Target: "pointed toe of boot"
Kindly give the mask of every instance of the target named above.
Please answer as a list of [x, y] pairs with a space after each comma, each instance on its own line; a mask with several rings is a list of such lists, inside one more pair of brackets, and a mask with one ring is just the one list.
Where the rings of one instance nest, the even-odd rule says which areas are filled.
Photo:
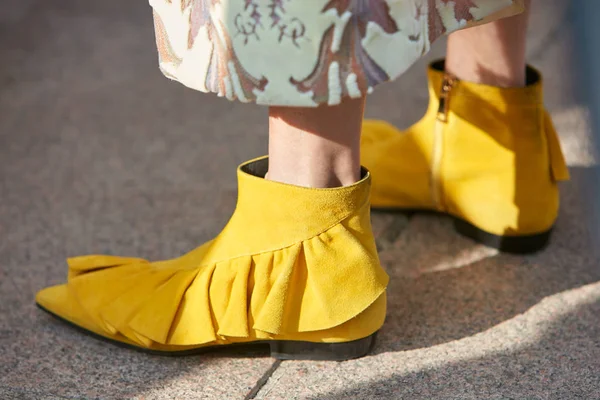
[[404, 210], [433, 208], [430, 192], [430, 172], [428, 155], [424, 150], [425, 144], [420, 142], [418, 137], [408, 132], [402, 132], [388, 122], [377, 120], [368, 120], [363, 123], [361, 146], [361, 163], [371, 172], [373, 189], [372, 188], [371, 201], [372, 207], [377, 210], [383, 210], [406, 209]]

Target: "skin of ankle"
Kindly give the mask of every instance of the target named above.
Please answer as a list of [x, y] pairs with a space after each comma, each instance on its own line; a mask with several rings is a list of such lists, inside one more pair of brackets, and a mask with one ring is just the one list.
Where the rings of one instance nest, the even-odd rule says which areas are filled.
[[266, 178], [274, 181], [308, 187], [327, 188], [351, 185], [360, 179], [360, 135], [364, 111], [365, 99], [346, 99], [338, 106], [322, 106], [315, 108], [285, 107], [269, 107], [269, 170]]
[[503, 19], [487, 24], [456, 32], [450, 35], [448, 42], [446, 65], [446, 71], [465, 81], [500, 87], [523, 87], [526, 83], [526, 65], [525, 56], [526, 36], [531, 0], [527, 0], [526, 5], [526, 11], [520, 15]]

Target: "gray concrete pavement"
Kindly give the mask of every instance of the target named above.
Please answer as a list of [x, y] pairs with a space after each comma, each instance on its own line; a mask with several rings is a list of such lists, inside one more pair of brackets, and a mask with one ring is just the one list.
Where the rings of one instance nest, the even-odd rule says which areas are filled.
[[[53, 0], [20, 2], [0, 0], [0, 8], [12, 10], [0, 18], [0, 339], [0, 399], [124, 399], [241, 399], [248, 397], [267, 399], [600, 399], [600, 259], [591, 249], [596, 245], [587, 232], [586, 191], [597, 172], [597, 158], [590, 143], [589, 115], [572, 82], [574, 70], [568, 0], [539, 1], [533, 17], [528, 58], [545, 74], [547, 103], [560, 133], [574, 179], [562, 186], [563, 206], [551, 248], [539, 254], [525, 257], [503, 255], [455, 235], [448, 220], [427, 216], [373, 215], [383, 262], [391, 277], [388, 319], [374, 353], [365, 359], [340, 363], [306, 362], [276, 362], [260, 351], [249, 355], [230, 353], [178, 359], [154, 357], [126, 351], [81, 335], [38, 311], [32, 302], [37, 289], [65, 280], [67, 256], [91, 253], [111, 253], [161, 259], [177, 256], [217, 234], [232, 212], [235, 201], [235, 165], [266, 151], [266, 111], [260, 107], [236, 104], [188, 90], [163, 78], [157, 69], [150, 10], [145, 2]], [[406, 126], [418, 118], [426, 104], [423, 60], [401, 79], [376, 91], [370, 99], [368, 114]], [[444, 53], [441, 42], [428, 59]]]

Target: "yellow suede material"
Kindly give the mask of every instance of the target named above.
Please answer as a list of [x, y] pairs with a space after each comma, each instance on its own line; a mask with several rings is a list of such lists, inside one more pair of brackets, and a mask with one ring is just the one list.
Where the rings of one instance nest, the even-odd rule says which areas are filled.
[[229, 223], [215, 239], [179, 258], [157, 262], [134, 258], [96, 255], [70, 258], [68, 283], [39, 291], [36, 301], [51, 312], [83, 328], [111, 339], [155, 350], [175, 351], [217, 344], [240, 343], [263, 339], [323, 342], [344, 342], [363, 338], [377, 331], [385, 319], [385, 291], [389, 278], [380, 265], [371, 229], [369, 211], [370, 177], [367, 172], [361, 181], [351, 186], [332, 189], [311, 189], [267, 181], [248, 172], [248, 168], [268, 161], [262, 157], [238, 168], [239, 197], [236, 209]]
[[542, 81], [538, 72], [529, 68], [530, 84], [523, 88], [500, 88], [456, 80], [448, 95], [448, 110], [445, 121], [440, 121], [440, 94], [444, 79], [443, 71], [432, 67], [428, 70], [430, 102], [427, 112], [421, 120], [403, 132], [382, 121], [365, 121], [363, 129], [362, 162], [373, 173], [372, 205], [381, 208], [426, 209], [446, 212], [463, 219], [483, 230], [499, 236], [517, 236], [544, 232], [551, 228], [557, 216], [559, 204], [558, 181], [570, 179], [554, 126], [543, 105]]

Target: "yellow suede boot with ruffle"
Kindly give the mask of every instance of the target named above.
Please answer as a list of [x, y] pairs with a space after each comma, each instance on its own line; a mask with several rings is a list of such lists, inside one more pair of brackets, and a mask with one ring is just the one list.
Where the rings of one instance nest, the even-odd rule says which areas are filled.
[[372, 204], [375, 209], [409, 211], [424, 210], [445, 213], [454, 217], [459, 232], [477, 241], [504, 251], [518, 253], [534, 252], [545, 247], [558, 214], [559, 202], [558, 181], [570, 179], [558, 138], [551, 120], [543, 105], [542, 76], [532, 68], [527, 69], [527, 86], [522, 88], [501, 88], [462, 81], [444, 73], [444, 62], [433, 63], [428, 71], [430, 102], [427, 112], [421, 120], [404, 132], [383, 121], [365, 121], [361, 146], [362, 162], [373, 175]]
[[68, 283], [39, 291], [36, 300], [38, 305], [53, 315], [90, 333], [115, 342], [151, 352], [173, 355], [183, 355], [240, 343], [268, 344], [274, 357], [282, 359], [317, 359], [342, 360], [365, 356], [373, 346], [375, 334], [384, 323], [388, 277], [380, 265], [370, 223], [370, 175], [365, 169], [359, 182], [351, 186], [328, 189], [306, 188], [264, 180], [269, 165], [266, 157], [241, 165], [238, 170], [239, 194], [236, 210], [228, 224], [215, 239], [179, 258], [166, 261], [152, 262], [137, 258], [95, 255], [69, 259]]

